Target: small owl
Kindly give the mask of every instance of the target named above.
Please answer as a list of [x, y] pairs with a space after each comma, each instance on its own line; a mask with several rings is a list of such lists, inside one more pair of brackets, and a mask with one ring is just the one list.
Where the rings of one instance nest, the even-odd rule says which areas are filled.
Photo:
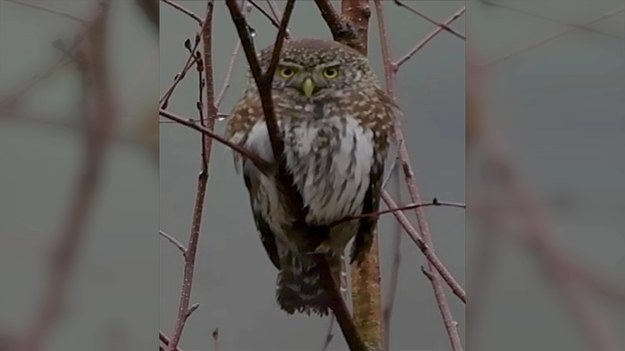
[[[347, 244], [353, 238], [351, 260], [359, 262], [370, 248], [377, 219], [371, 218], [335, 223], [346, 217], [378, 211], [384, 165], [390, 140], [393, 135], [393, 119], [398, 108], [381, 89], [366, 57], [354, 50], [337, 42], [311, 39], [285, 41], [272, 85], [272, 94], [277, 121], [285, 146], [283, 155], [287, 171], [292, 174], [295, 187], [303, 199], [305, 226], [296, 225], [277, 188], [274, 175], [260, 172], [252, 162], [235, 155], [235, 164], [242, 173], [248, 191], [255, 223], [271, 262], [279, 271], [277, 281], [277, 302], [286, 313], [300, 312], [326, 315], [329, 311], [329, 300], [324, 290], [312, 253], [326, 253], [333, 275], [338, 283], [343, 267], [342, 257]], [[229, 119], [226, 134], [230, 140], [245, 147], [272, 164], [276, 164], [268, 135], [259, 95], [254, 80], [250, 77], [244, 95], [234, 108]], [[264, 71], [268, 68], [272, 53], [272, 46], [259, 53], [259, 62]]]

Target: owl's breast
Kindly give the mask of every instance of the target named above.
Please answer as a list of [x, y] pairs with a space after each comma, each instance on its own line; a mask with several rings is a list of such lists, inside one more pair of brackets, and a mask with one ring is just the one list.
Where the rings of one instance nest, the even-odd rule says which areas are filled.
[[325, 224], [333, 222], [346, 216], [359, 214], [369, 185], [371, 168], [374, 161], [374, 151], [373, 134], [371, 130], [363, 127], [358, 120], [349, 116], [318, 119], [308, 119], [302, 122], [292, 122], [284, 125], [285, 149], [287, 167], [293, 175], [296, 186], [302, 195], [304, 205], [308, 208], [307, 222]]

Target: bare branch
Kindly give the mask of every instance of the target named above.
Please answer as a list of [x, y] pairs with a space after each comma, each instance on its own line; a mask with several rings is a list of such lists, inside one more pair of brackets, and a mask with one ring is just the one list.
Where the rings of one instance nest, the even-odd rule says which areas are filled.
[[428, 16], [417, 10], [413, 7], [399, 0], [394, 0], [395, 4], [422, 18], [435, 25], [445, 30], [451, 34], [463, 40], [466, 40], [466, 38], [463, 34], [459, 33], [453, 29], [447, 24], [438, 22], [432, 19]]
[[[427, 36], [422, 40], [406, 54], [401, 58], [397, 60], [394, 64], [397, 67], [399, 67], [405, 63], [420, 50], [430, 41], [437, 35], [443, 31], [443, 27], [440, 27], [433, 31]], [[443, 23], [445, 25], [449, 25], [462, 16], [465, 12], [465, 7], [463, 7]]]
[[[185, 257], [185, 263], [177, 321], [171, 341], [168, 345], [167, 351], [174, 351], [180, 340], [186, 322], [193, 309], [189, 307], [192, 288], [196, 254], [198, 245], [208, 178], [208, 169], [212, 148], [212, 142], [213, 138], [203, 133], [202, 138], [202, 150], [201, 154], [202, 164], [201, 171], [199, 175], [190, 234]], [[207, 131], [213, 132], [217, 111], [215, 105], [212, 60], [212, 24], [214, 4], [212, 0], [208, 0], [205, 19], [201, 26], [201, 37], [203, 44], [203, 57], [202, 66], [198, 66], [200, 93], [206, 86], [206, 99], [204, 107], [201, 95], [198, 104], [202, 128]], [[203, 120], [205, 110], [207, 120]], [[205, 78], [200, 77], [204, 71]]]
[[267, 174], [274, 168], [271, 164], [250, 151], [237, 144], [234, 143], [203, 126], [197, 124], [192, 120], [186, 119], [169, 112], [161, 109], [159, 114], [179, 124], [184, 125], [198, 131], [227, 146], [253, 162], [256, 167], [263, 173]]
[[16, 4], [35, 9], [45, 12], [53, 14], [79, 22], [85, 24], [88, 22], [84, 19], [76, 16], [69, 13], [54, 9], [39, 4], [35, 4], [23, 1], [15, 0], [6, 0], [7, 2]]
[[[458, 282], [454, 278], [442, 262], [419, 233], [412, 225], [403, 212], [392, 212], [404, 230], [438, 272], [453, 292], [462, 302], [466, 304], [466, 292]], [[391, 208], [398, 207], [394, 201], [386, 191], [382, 191], [382, 200]]]
[[160, 0], [163, 2], [169, 5], [175, 9], [188, 16], [194, 20], [200, 25], [203, 25], [204, 21], [204, 20], [191, 11], [187, 9], [178, 3], [172, 0]]
[[[460, 351], [463, 349], [457, 327], [450, 309], [440, 277], [436, 272], [432, 272], [431, 279], [432, 287], [453, 351]], [[410, 164], [408, 152], [398, 118], [395, 118], [395, 133], [399, 148], [400, 159], [404, 170], [405, 181], [408, 187], [409, 193], [413, 202], [417, 203], [421, 202], [419, 193]], [[395, 77], [393, 68], [390, 59], [390, 55], [387, 44], [388, 38], [384, 21], [382, 5], [380, 0], [374, 0], [378, 22], [378, 26], [380, 33], [380, 40], [382, 43], [383, 52], [384, 68], [387, 85], [387, 93], [394, 99], [394, 94], [393, 90]], [[425, 244], [433, 251], [433, 243], [426, 218], [422, 208], [424, 206], [415, 206], [417, 222]], [[428, 268], [433, 267], [432, 263], [428, 262]]]
[[[271, 10], [273, 14], [273, 16], [267, 12], [264, 8], [257, 4], [255, 0], [249, 0], [250, 4], [255, 8], [272, 23], [272, 25], [279, 29], [281, 21], [281, 20], [280, 16], [278, 16], [275, 9], [271, 6], [270, 7]], [[290, 38], [290, 34], [287, 28], [285, 36], [287, 39]]]
[[192, 49], [188, 43], [190, 44], [190, 40], [185, 41], [185, 46], [188, 46], [189, 51], [189, 55], [182, 69], [179, 73], [175, 75], [174, 80], [170, 86], [160, 98], [159, 103], [161, 104], [161, 108], [165, 109], [168, 105], [171, 97], [178, 84], [186, 77], [186, 73], [198, 62], [195, 58], [195, 53], [200, 42], [200, 33], [195, 35], [194, 45]]
[[183, 255], [183, 257], [186, 256], [187, 252], [186, 248], [177, 240], [162, 230], [159, 230], [159, 235], [161, 236], [177, 247], [177, 248]]
[[421, 203], [414, 203], [395, 208], [386, 209], [370, 213], [367, 213], [355, 216], [349, 216], [342, 219], [334, 223], [333, 225], [363, 218], [378, 217], [382, 215], [396, 212], [400, 211], [404, 211], [418, 208], [423, 207], [442, 206], [447, 207], [452, 207], [466, 209], [466, 204], [453, 202], [439, 201], [435, 198], [431, 202]]

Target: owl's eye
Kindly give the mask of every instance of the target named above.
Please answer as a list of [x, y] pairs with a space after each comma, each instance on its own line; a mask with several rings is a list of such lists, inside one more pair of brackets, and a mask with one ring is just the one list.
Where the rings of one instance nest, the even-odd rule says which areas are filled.
[[333, 79], [337, 77], [339, 73], [339, 72], [338, 68], [334, 67], [329, 67], [324, 69], [323, 68], [322, 74], [324, 78], [329, 79]]
[[287, 79], [292, 78], [295, 74], [296, 73], [295, 69], [294, 69], [290, 67], [280, 67], [278, 70], [279, 76], [285, 79]]

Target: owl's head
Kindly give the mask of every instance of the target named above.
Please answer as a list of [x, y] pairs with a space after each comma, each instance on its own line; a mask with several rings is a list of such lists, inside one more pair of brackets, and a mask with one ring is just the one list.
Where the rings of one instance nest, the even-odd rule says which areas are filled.
[[[366, 57], [353, 49], [337, 42], [315, 39], [299, 39], [284, 42], [279, 63], [273, 79], [273, 89], [293, 99], [300, 100], [321, 99], [329, 97], [337, 97], [349, 90], [355, 90], [361, 87], [370, 87], [375, 77]], [[260, 64], [263, 70], [267, 69], [270, 64], [273, 46], [263, 49], [259, 55]]]

